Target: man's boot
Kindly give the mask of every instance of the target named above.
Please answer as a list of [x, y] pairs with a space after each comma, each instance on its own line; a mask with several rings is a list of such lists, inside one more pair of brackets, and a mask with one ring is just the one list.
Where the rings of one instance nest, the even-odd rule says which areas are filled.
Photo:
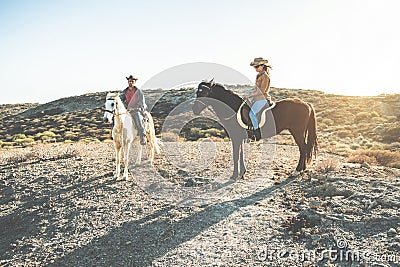
[[257, 128], [254, 132], [255, 140], [257, 141], [261, 139], [261, 133], [260, 128]]
[[142, 145], [146, 145], [147, 143], [147, 138], [145, 134], [143, 135], [142, 133], [140, 136], [140, 144]]

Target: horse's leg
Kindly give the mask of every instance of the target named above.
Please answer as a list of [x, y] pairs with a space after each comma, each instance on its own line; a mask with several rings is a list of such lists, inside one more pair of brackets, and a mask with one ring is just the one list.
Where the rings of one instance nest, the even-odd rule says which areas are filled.
[[120, 173], [120, 166], [121, 154], [122, 146], [121, 148], [120, 144], [115, 144], [115, 148], [116, 166], [114, 178], [117, 178], [118, 180]]
[[129, 154], [131, 143], [131, 142], [127, 141], [129, 142], [126, 142], [124, 148], [125, 146], [124, 152], [123, 150], [124, 154], [124, 170], [123, 179], [128, 179], [128, 174]]
[[139, 142], [138, 145], [138, 152], [137, 156], [136, 165], [140, 165], [141, 164], [142, 150], [142, 146]]
[[150, 141], [149, 144], [149, 159], [151, 164], [153, 164], [154, 156], [155, 151], [154, 153], [154, 147], [152, 143]]
[[240, 145], [239, 155], [240, 167], [240, 171], [239, 178], [242, 178], [246, 171], [246, 167], [244, 163], [244, 141], [243, 139]]
[[234, 169], [233, 174], [230, 179], [237, 179], [238, 177], [238, 169], [239, 153], [240, 147], [241, 145], [239, 140], [233, 139], [232, 140], [233, 157]]
[[305, 132], [301, 130], [290, 130], [291, 133], [294, 138], [297, 145], [299, 149], [300, 155], [299, 161], [295, 171], [293, 173], [294, 176], [297, 176], [300, 172], [305, 170], [306, 168], [306, 149], [305, 136]]

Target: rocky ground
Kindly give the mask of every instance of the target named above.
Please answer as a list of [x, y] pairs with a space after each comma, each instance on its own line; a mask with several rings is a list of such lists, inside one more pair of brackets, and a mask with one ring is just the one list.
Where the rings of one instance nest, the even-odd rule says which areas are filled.
[[[130, 180], [118, 180], [113, 177], [114, 165], [113, 144], [108, 142], [57, 144], [36, 145], [30, 148], [3, 150], [0, 157], [0, 266], [7, 266], [385, 266], [400, 266], [400, 260], [400, 169], [347, 163], [345, 158], [322, 152], [314, 162], [311, 170], [301, 177], [291, 177], [290, 173], [295, 167], [298, 155], [297, 147], [288, 145], [275, 145], [267, 157], [260, 144], [249, 144], [247, 160], [248, 170], [243, 179], [233, 182], [228, 180], [232, 167], [230, 161], [230, 143], [209, 143], [187, 142], [180, 144], [184, 159], [178, 159], [164, 145], [163, 156], [157, 156], [153, 167], [145, 158], [140, 166], [131, 166]], [[157, 189], [146, 183], [155, 173], [176, 189], [168, 194], [157, 195]], [[192, 206], [175, 195], [186, 189], [196, 189], [198, 205]], [[200, 154], [206, 160], [205, 167], [195, 166]], [[202, 153], [201, 148], [210, 145], [211, 153]]]

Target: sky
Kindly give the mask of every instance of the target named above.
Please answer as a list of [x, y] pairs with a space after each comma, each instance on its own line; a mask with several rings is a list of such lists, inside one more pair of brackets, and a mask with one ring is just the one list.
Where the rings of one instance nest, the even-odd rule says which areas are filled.
[[159, 73], [179, 65], [197, 62], [204, 62], [224, 65], [241, 73], [254, 83], [256, 72], [249, 64], [256, 57], [265, 57], [273, 67], [271, 74], [271, 86], [281, 88], [308, 89], [321, 90], [328, 93], [351, 95], [377, 95], [383, 93], [400, 93], [400, 79], [398, 75], [400, 60], [400, 17], [397, 13], [400, 8], [400, 1], [394, 0], [271, 0], [255, 1], [217, 0], [187, 1], [171, 0], [167, 1], [79, 0], [60, 1], [42, 0], [0, 0], [0, 103], [44, 103], [64, 97], [111, 90], [121, 90], [127, 86], [125, 77], [131, 74], [139, 77], [137, 84], [140, 88]]

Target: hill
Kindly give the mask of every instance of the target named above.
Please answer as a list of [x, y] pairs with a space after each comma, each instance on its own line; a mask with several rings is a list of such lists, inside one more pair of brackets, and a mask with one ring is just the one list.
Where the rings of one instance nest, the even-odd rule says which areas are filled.
[[[279, 88], [272, 88], [271, 93], [276, 100], [291, 97], [296, 97], [313, 104], [317, 115], [319, 142], [321, 148], [337, 154], [347, 156], [356, 154], [355, 160], [376, 163], [377, 158], [364, 151], [372, 150], [377, 151], [382, 150], [396, 153], [400, 152], [400, 95], [383, 95], [371, 97], [355, 97], [334, 95], [312, 90], [299, 90]], [[111, 126], [102, 122], [103, 113], [102, 109], [106, 92], [101, 92], [65, 98], [43, 104], [0, 105], [0, 146], [4, 149], [19, 147], [25, 147], [44, 142], [77, 142], [106, 141], [111, 139]], [[195, 97], [194, 88], [183, 88], [179, 90], [166, 91], [160, 90], [145, 90], [146, 99], [155, 120], [156, 133], [159, 134], [164, 120], [176, 106]], [[179, 133], [182, 139], [191, 140], [196, 140], [204, 138], [226, 138], [226, 134], [220, 125], [213, 121], [205, 118], [201, 118], [187, 124]], [[284, 132], [277, 137], [280, 144], [293, 144], [293, 140], [289, 133]], [[243, 86], [231, 86], [230, 88], [243, 96], [247, 95], [252, 88]], [[399, 161], [388, 160], [385, 164], [399, 167]]]
[[[111, 125], [101, 123], [105, 92], [62, 99], [41, 105], [37, 104], [1, 105], [0, 196], [0, 266], [7, 266], [398, 266], [400, 247], [400, 179], [399, 159], [398, 132], [398, 95], [359, 98], [329, 95], [317, 91], [280, 89], [271, 91], [276, 98], [297, 97], [313, 103], [317, 112], [319, 140], [322, 149], [310, 169], [298, 178], [290, 176], [298, 159], [298, 149], [287, 132], [280, 135], [275, 145], [270, 140], [246, 144], [245, 154], [247, 171], [244, 177], [236, 182], [228, 180], [233, 168], [231, 161], [231, 145], [217, 124], [206, 118], [196, 121], [196, 129], [185, 127], [180, 131], [180, 142], [165, 142], [161, 154], [156, 157], [153, 165], [144, 157], [141, 165], [135, 165], [136, 147], [131, 148], [129, 180], [114, 179], [114, 150], [110, 138]], [[194, 96], [193, 88], [171, 91], [145, 91], [159, 133], [167, 115], [178, 105]], [[185, 169], [175, 161], [176, 156], [191, 163]], [[251, 88], [233, 87], [235, 91], [245, 94]], [[166, 151], [170, 145], [180, 150]], [[222, 142], [206, 142], [204, 138]], [[268, 150], [261, 154], [264, 144]], [[173, 190], [164, 190], [164, 185]]]

